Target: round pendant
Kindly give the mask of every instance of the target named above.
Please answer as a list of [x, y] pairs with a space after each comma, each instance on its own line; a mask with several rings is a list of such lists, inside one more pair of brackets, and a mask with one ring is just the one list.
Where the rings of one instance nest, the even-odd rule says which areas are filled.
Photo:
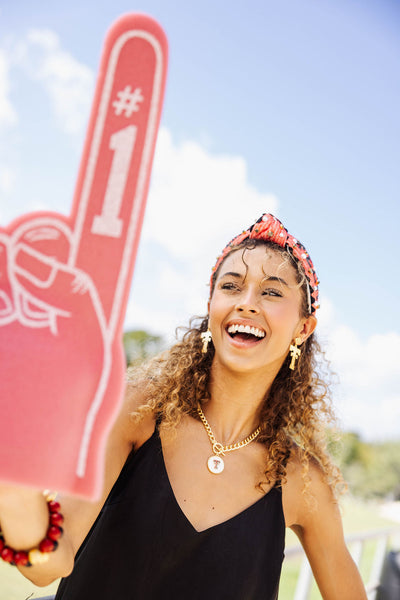
[[208, 458], [207, 464], [209, 471], [214, 474], [221, 474], [224, 469], [224, 463], [223, 459], [219, 456], [215, 455], [213, 455]]

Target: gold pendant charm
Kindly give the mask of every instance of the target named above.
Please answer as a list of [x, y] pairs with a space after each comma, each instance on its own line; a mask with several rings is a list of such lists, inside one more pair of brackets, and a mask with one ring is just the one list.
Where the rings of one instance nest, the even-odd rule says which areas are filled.
[[221, 456], [213, 455], [211, 456], [210, 456], [207, 462], [207, 466], [210, 472], [214, 474], [221, 474], [224, 469], [224, 462]]

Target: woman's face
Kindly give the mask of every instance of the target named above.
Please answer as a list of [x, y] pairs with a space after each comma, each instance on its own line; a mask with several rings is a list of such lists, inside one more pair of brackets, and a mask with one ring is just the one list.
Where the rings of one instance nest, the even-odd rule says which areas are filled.
[[215, 349], [214, 362], [230, 370], [241, 372], [255, 372], [262, 370], [263, 374], [270, 373], [274, 378], [282, 365], [295, 338], [300, 336], [303, 343], [316, 327], [315, 316], [301, 317], [302, 293], [296, 279], [296, 273], [292, 265], [278, 252], [261, 244], [251, 249], [232, 251], [221, 265], [210, 302], [209, 313], [209, 324]]

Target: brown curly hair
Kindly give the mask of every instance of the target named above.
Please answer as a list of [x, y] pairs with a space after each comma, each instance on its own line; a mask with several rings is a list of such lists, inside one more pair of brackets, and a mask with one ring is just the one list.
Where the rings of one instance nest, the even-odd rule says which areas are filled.
[[[326, 449], [325, 436], [325, 426], [334, 424], [335, 419], [330, 403], [328, 378], [329, 368], [314, 333], [302, 344], [301, 355], [294, 370], [289, 369], [290, 356], [288, 355], [264, 398], [260, 413], [261, 432], [257, 440], [266, 446], [268, 457], [264, 471], [265, 481], [259, 483], [259, 487], [286, 480], [286, 465], [291, 454], [294, 450], [300, 458], [305, 492], [311, 482], [308, 474], [310, 461], [316, 462], [320, 467], [323, 477], [335, 493], [343, 482], [340, 472], [333, 463]], [[201, 333], [208, 329], [208, 317], [194, 317], [180, 340], [168, 350], [128, 376], [130, 381], [141, 380], [147, 402], [133, 415], [139, 419], [150, 412], [164, 427], [172, 429], [177, 426], [184, 414], [198, 420], [197, 403], [210, 399], [209, 388], [211, 367], [215, 351], [212, 342], [206, 354], [202, 353]], [[308, 316], [307, 281], [300, 264], [288, 251], [275, 244], [261, 240], [247, 240], [231, 250], [236, 251], [242, 250], [242, 259], [245, 265], [245, 251], [264, 244], [267, 251], [279, 252], [284, 262], [288, 261], [294, 267], [298, 284], [302, 291], [301, 316]], [[211, 297], [221, 265], [213, 276], [211, 286]]]

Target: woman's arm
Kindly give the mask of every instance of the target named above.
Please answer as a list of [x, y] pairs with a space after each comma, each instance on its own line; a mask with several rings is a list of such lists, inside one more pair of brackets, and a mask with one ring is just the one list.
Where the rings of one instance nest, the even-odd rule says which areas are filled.
[[[17, 567], [22, 574], [38, 586], [46, 586], [56, 579], [67, 575], [71, 572], [74, 562], [74, 556], [96, 518], [123, 466], [133, 446], [139, 447], [151, 434], [154, 424], [150, 416], [136, 425], [129, 416], [143, 401], [141, 394], [128, 387], [122, 408], [109, 436], [106, 451], [104, 489], [98, 502], [90, 502], [74, 497], [62, 497], [57, 499], [61, 505], [60, 511], [65, 519], [63, 524], [64, 534], [60, 539], [57, 550], [49, 554], [49, 560], [43, 564], [38, 564], [31, 567]], [[41, 491], [13, 487], [0, 484], [0, 523], [6, 544], [17, 550], [28, 550], [37, 546], [45, 536], [49, 521], [49, 515], [46, 500]]]
[[324, 600], [367, 600], [365, 588], [357, 568], [346, 546], [343, 533], [342, 520], [338, 506], [329, 487], [323, 479], [320, 468], [316, 465], [310, 464], [309, 476], [311, 480], [307, 493], [303, 491], [304, 484], [302, 479], [300, 463], [295, 459], [291, 463], [288, 469], [287, 483], [283, 487], [283, 500], [286, 523], [297, 534], [306, 553], [315, 578]]

